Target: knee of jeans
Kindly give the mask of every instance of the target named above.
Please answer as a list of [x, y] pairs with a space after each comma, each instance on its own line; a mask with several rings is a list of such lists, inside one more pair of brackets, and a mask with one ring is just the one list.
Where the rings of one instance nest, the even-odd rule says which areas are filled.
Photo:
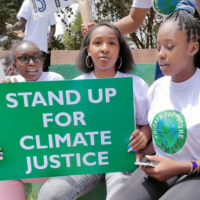
[[71, 186], [69, 183], [69, 182], [62, 178], [50, 178], [42, 187], [40, 191], [38, 196], [38, 200], [71, 200], [76, 199], [75, 194], [76, 192], [73, 190], [75, 189], [72, 184]]

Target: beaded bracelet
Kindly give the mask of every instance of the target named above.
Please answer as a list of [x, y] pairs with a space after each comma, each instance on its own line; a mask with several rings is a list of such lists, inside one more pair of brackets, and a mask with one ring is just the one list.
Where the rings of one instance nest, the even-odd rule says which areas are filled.
[[191, 161], [187, 161], [191, 163], [191, 170], [189, 174], [187, 175], [192, 175], [190, 174], [195, 175], [197, 176], [199, 173], [199, 167], [196, 161], [192, 160]]
[[196, 177], [199, 173], [199, 167], [196, 161], [192, 160], [193, 161], [189, 161], [193, 164], [193, 169], [192, 174], [196, 175]]
[[190, 161], [186, 161], [189, 162], [191, 167], [190, 172], [186, 175], [190, 176], [191, 175], [193, 170], [193, 166], [191, 162]]

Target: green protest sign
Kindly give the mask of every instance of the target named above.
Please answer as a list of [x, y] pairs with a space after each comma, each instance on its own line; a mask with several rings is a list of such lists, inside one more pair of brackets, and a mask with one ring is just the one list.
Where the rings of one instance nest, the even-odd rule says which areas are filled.
[[4, 160], [0, 161], [0, 180], [8, 180], [56, 176], [100, 173], [124, 171], [134, 171], [135, 153], [128, 153], [127, 150], [130, 135], [134, 129], [133, 92], [132, 78], [112, 78], [110, 79], [82, 80], [43, 82], [9, 83], [0, 85], [1, 96], [0, 97], [0, 106], [1, 110], [0, 119], [1, 128], [0, 139], [0, 146], [4, 154]]

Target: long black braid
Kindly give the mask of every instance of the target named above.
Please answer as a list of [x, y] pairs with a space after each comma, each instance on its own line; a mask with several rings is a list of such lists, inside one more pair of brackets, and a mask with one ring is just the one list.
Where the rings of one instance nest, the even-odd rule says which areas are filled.
[[[193, 41], [197, 41], [199, 44], [199, 49], [195, 56], [194, 57], [194, 63], [197, 68], [200, 68], [200, 17], [198, 12], [195, 8], [195, 11], [194, 16], [187, 11], [185, 10], [179, 9], [181, 10], [175, 10], [172, 14], [167, 17], [166, 21], [172, 20], [174, 21], [178, 21], [179, 30], [186, 30], [187, 36], [187, 41], [190, 42], [191, 40]], [[192, 35], [192, 38], [191, 37]]]

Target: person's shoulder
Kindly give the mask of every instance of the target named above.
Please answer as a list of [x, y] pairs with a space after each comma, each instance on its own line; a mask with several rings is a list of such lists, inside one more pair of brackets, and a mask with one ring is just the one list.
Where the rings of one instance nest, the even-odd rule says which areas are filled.
[[17, 15], [17, 19], [20, 20], [22, 18], [26, 19], [27, 21], [30, 17], [31, 15], [32, 17], [31, 13], [31, 6], [29, 0], [25, 0], [22, 5]]
[[91, 71], [90, 73], [86, 73], [79, 76], [73, 79], [73, 80], [77, 80], [88, 79], [92, 79], [93, 78], [93, 74]]
[[197, 70], [197, 72], [196, 72], [198, 75], [199, 77], [200, 73], [200, 67], [196, 68]]
[[148, 91], [148, 95], [153, 95], [151, 94], [157, 93], [158, 89], [159, 91], [161, 87], [164, 87], [165, 88], [170, 86], [171, 77], [169, 76], [165, 76], [163, 77], [162, 77], [156, 80], [150, 87]]
[[43, 81], [58, 80], [64, 80], [64, 79], [60, 74], [53, 72], [43, 72], [41, 76], [38, 80], [39, 81]]
[[28, 0], [24, 0], [22, 6], [25, 7], [31, 7], [30, 1]]
[[79, 76], [74, 78], [73, 80], [81, 80], [86, 78], [84, 78], [85, 76], [84, 75], [86, 74], [83, 74]]
[[146, 87], [148, 87], [147, 83], [141, 78], [133, 74], [127, 73], [118, 72], [120, 77], [132, 77], [133, 81], [133, 85], [137, 87], [137, 86], [141, 86], [142, 85]]
[[15, 75], [17, 76], [12, 76], [10, 77], [13, 81], [15, 77], [16, 78], [18, 82], [26, 82], [24, 78], [25, 77], [23, 77], [20, 75]]
[[169, 84], [171, 79], [171, 76], [164, 76], [160, 78], [155, 81], [151, 86], [151, 88], [159, 87], [161, 85]]

